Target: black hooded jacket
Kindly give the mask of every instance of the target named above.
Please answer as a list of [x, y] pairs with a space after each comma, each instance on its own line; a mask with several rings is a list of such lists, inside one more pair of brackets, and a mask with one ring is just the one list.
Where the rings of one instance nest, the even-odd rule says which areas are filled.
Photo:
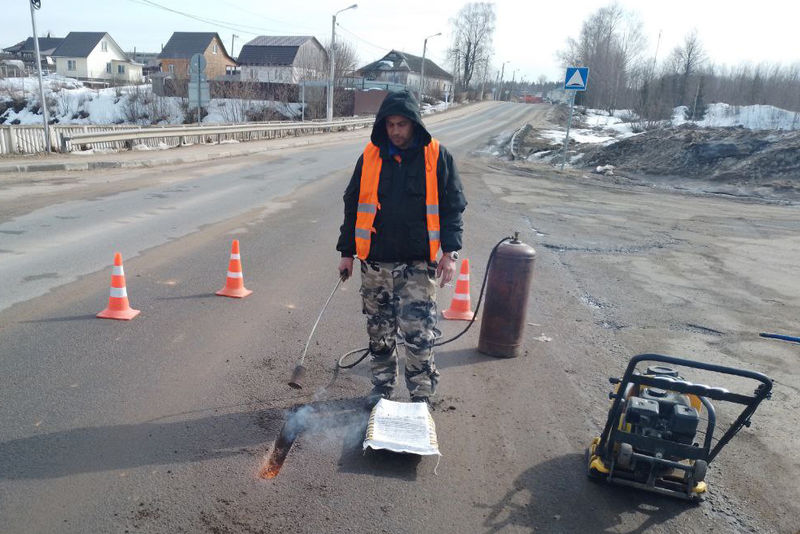
[[[431, 141], [431, 136], [423, 125], [417, 100], [409, 91], [389, 93], [380, 107], [372, 130], [371, 141], [380, 148], [382, 161], [378, 190], [379, 209], [376, 215], [368, 260], [385, 262], [423, 260], [430, 260], [426, 213], [426, 180], [423, 148]], [[444, 252], [460, 250], [462, 245], [462, 214], [467, 204], [460, 179], [452, 157], [441, 144], [437, 168], [440, 226], [440, 243]], [[344, 258], [356, 255], [355, 228], [363, 159], [363, 154], [358, 160], [353, 174], [344, 194], [344, 218], [337, 247]], [[390, 154], [390, 143], [385, 124], [386, 116], [399, 115], [409, 118], [414, 124], [414, 141], [411, 147], [401, 151], [402, 162], [397, 162]]]

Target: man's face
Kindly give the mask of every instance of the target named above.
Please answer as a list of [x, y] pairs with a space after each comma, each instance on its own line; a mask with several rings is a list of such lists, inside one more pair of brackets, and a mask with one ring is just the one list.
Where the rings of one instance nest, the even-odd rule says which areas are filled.
[[411, 120], [401, 115], [393, 115], [387, 117], [385, 121], [386, 125], [387, 133], [392, 143], [399, 148], [406, 149], [411, 144], [414, 128]]

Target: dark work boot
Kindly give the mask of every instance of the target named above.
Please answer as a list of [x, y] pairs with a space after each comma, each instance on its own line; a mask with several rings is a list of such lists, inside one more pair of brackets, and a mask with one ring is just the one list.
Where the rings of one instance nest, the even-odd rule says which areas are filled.
[[389, 386], [383, 385], [381, 386], [374, 386], [370, 392], [367, 396], [365, 402], [365, 407], [370, 410], [382, 399], [390, 400], [392, 396], [393, 392], [393, 388]]
[[423, 402], [427, 404], [429, 409], [429, 410], [433, 411], [434, 407], [433, 408], [433, 403], [431, 398], [427, 396], [412, 396], [411, 398], [411, 402], [414, 403], [419, 402]]

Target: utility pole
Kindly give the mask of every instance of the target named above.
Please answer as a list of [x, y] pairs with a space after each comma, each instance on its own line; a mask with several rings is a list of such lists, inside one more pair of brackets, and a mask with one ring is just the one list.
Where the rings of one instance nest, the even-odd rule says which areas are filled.
[[454, 75], [452, 91], [454, 100], [457, 89], [459, 82], [459, 77], [460, 61], [459, 63], [460, 55], [460, 49], [456, 48], [454, 52], [453, 61], [453, 73]]
[[509, 101], [510, 99], [510, 98], [513, 93], [515, 86], [515, 78], [516, 72], [520, 69], [514, 69], [512, 76], [511, 87], [510, 91], [509, 92]]
[[659, 32], [654, 56], [653, 58], [653, 62], [650, 75], [651, 75], [651, 79], [654, 76], [659, 48], [661, 39], [662, 32], [660, 29]]
[[427, 42], [431, 37], [441, 36], [441, 31], [439, 33], [429, 36], [424, 39], [423, 51], [422, 60], [420, 80], [420, 104], [422, 104], [424, 91], [424, 83], [425, 63]]
[[51, 153], [51, 147], [49, 131], [49, 115], [43, 87], [43, 80], [41, 68], [41, 59], [35, 17], [35, 10], [41, 9], [41, 0], [31, 0], [30, 4], [32, 25], [33, 35], [35, 47], [35, 58], [38, 74], [38, 78], [41, 106], [43, 116], [44, 132], [46, 152]]
[[239, 38], [239, 36], [235, 34], [232, 34], [231, 40], [232, 39], [230, 52], [231, 58], [235, 58], [234, 51], [234, 43], [236, 38]]
[[481, 86], [479, 96], [479, 101], [483, 101], [485, 85], [487, 77], [488, 69], [488, 59], [486, 59], [483, 68]]
[[510, 62], [511, 61], [506, 61], [502, 63], [501, 69], [499, 86], [500, 92], [500, 101], [504, 100], [503, 91], [503, 86], [504, 68], [505, 64]]
[[331, 122], [333, 119], [333, 101], [334, 83], [335, 61], [335, 38], [336, 18], [338, 14], [344, 11], [357, 8], [357, 4], [354, 4], [346, 8], [340, 10], [333, 14], [332, 19], [332, 32], [329, 57], [330, 65], [327, 100], [327, 122]]

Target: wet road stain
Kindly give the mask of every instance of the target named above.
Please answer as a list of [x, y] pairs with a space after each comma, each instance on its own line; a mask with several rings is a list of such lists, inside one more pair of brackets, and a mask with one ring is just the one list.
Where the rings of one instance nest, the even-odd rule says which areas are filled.
[[0, 233], [4, 234], [15, 235], [19, 235], [25, 233], [25, 230], [0, 230]]
[[30, 275], [23, 278], [23, 283], [25, 283], [45, 279], [54, 279], [59, 277], [58, 273], [52, 272], [47, 273], [43, 273], [35, 275]]
[[60, 216], [56, 215], [55, 218], [63, 220], [69, 220], [78, 219], [81, 217], [79, 216]]

